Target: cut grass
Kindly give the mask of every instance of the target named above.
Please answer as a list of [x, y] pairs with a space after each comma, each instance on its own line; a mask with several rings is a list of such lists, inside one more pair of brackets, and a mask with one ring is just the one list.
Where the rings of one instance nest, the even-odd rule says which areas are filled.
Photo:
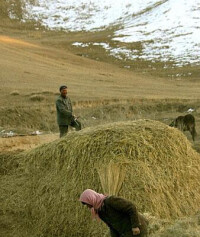
[[[140, 212], [149, 212], [158, 217], [174, 219], [180, 216], [191, 215], [197, 210], [200, 200], [200, 192], [198, 182], [200, 177], [199, 164], [200, 155], [194, 151], [185, 136], [178, 130], [167, 126], [159, 122], [147, 120], [139, 120], [126, 122], [107, 124], [93, 128], [88, 128], [78, 132], [70, 133], [65, 137], [27, 152], [21, 153], [14, 158], [20, 166], [9, 175], [3, 177], [2, 184], [3, 193], [1, 210], [8, 216], [13, 215], [16, 220], [20, 219], [21, 223], [13, 222], [16, 226], [14, 232], [16, 237], [20, 236], [22, 232], [32, 236], [86, 236], [102, 236], [105, 232], [106, 228], [99, 223], [91, 223], [90, 214], [78, 201], [79, 194], [86, 188], [92, 188], [98, 192], [107, 191], [109, 195], [115, 193], [134, 202]], [[112, 180], [112, 171], [121, 170], [123, 175], [117, 179]]]

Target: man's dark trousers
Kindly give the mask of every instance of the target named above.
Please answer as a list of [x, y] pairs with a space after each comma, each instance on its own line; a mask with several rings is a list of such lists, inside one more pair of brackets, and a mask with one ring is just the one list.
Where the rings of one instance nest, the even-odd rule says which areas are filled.
[[[62, 137], [66, 135], [68, 131], [68, 125], [59, 125], [60, 137]], [[78, 131], [81, 130], [81, 124], [77, 119], [75, 120], [73, 119], [70, 125], [71, 126], [75, 128], [77, 132]]]

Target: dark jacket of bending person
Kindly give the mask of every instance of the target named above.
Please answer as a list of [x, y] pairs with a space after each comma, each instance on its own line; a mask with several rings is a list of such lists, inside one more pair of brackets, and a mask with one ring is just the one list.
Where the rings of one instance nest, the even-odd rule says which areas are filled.
[[111, 237], [131, 237], [135, 236], [142, 237], [147, 237], [147, 231], [148, 221], [142, 215], [138, 213], [135, 205], [131, 202], [125, 199], [119, 197], [113, 196], [106, 196], [102, 194], [97, 193], [90, 189], [86, 189], [81, 195], [79, 200], [85, 205], [89, 207], [91, 211], [93, 218], [99, 218], [106, 223], [110, 230]]

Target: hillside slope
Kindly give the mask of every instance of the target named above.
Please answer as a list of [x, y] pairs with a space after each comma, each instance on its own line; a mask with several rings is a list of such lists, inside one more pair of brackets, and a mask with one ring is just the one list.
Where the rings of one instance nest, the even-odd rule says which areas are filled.
[[[83, 0], [79, 1], [75, 0], [53, 0], [49, 2], [44, 0], [38, 0], [29, 5], [27, 2], [24, 8], [26, 11], [23, 17], [24, 20], [28, 20], [33, 19], [40, 22], [45, 26], [51, 29], [70, 31], [99, 31], [115, 26], [114, 35], [111, 40], [117, 45], [105, 41], [101, 46], [107, 50], [109, 54], [113, 55], [117, 58], [122, 60], [127, 59], [134, 61], [140, 60], [155, 61], [157, 62], [162, 61], [165, 67], [169, 67], [169, 63], [178, 66], [190, 64], [200, 65], [200, 60], [198, 52], [199, 46], [199, 39], [198, 35], [200, 22], [199, 11], [200, 4], [199, 0], [183, 0], [179, 1], [169, 0], [145, 0], [141, 2], [140, 0], [112, 0], [106, 1], [90, 0], [92, 1]], [[124, 42], [128, 44], [120, 45], [120, 42]], [[137, 43], [141, 46], [136, 48]], [[129, 44], [133, 44], [131, 49]]]
[[139, 96], [150, 98], [199, 98], [198, 88], [200, 87], [200, 83], [192, 83], [188, 80], [177, 81], [173, 83], [169, 80], [165, 80], [148, 76], [142, 76], [129, 71], [125, 69], [121, 69], [116, 66], [73, 55], [65, 50], [46, 46], [36, 42], [32, 42], [16, 37], [12, 37], [0, 35], [0, 52], [1, 56], [0, 61], [1, 72], [0, 77], [0, 82], [2, 86], [1, 97], [3, 99], [13, 90], [18, 90], [23, 93], [27, 93], [43, 91], [51, 91], [56, 92], [60, 84], [67, 84], [70, 90], [70, 94], [75, 97], [82, 100], [86, 99], [109, 98], [131, 98]]

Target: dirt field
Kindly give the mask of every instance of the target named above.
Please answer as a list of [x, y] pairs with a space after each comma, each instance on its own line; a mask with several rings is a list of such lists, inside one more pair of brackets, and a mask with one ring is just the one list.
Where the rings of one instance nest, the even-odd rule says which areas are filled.
[[[109, 121], [115, 121], [117, 116], [118, 120], [124, 120], [142, 118], [149, 118], [159, 120], [167, 123], [176, 116], [184, 114], [191, 107], [196, 108], [195, 115], [197, 122], [197, 133], [199, 125], [199, 113], [198, 108], [200, 97], [198, 92], [200, 87], [200, 83], [194, 75], [189, 78], [170, 79], [167, 77], [160, 77], [161, 68], [158, 68], [158, 76], [148, 74], [143, 74], [140, 70], [132, 71], [121, 67], [118, 63], [110, 62], [101, 62], [88, 58], [77, 56], [70, 47], [70, 43], [68, 35], [64, 33], [60, 33], [60, 38], [51, 32], [46, 33], [31, 31], [33, 30], [25, 31], [1, 28], [0, 43], [0, 54], [3, 56], [0, 58], [1, 72], [0, 76], [1, 88], [0, 101], [1, 113], [1, 128], [15, 131], [39, 129], [51, 132], [57, 132], [56, 114], [54, 102], [58, 92], [58, 87], [62, 84], [67, 84], [69, 88], [69, 94], [74, 104], [75, 112], [84, 116], [86, 126], [92, 126]], [[72, 34], [73, 40], [81, 38], [80, 34]], [[98, 116], [100, 112], [105, 114], [101, 116], [95, 121], [90, 117]], [[101, 34], [96, 33], [95, 40], [106, 36]], [[136, 107], [138, 111], [126, 109], [131, 106]], [[198, 150], [199, 141], [198, 139], [194, 146]], [[90, 39], [94, 39], [94, 34], [87, 35]], [[152, 106], [159, 103], [161, 108]]]
[[[123, 62], [117, 61], [105, 54], [105, 52], [90, 48], [86, 49], [76, 48], [72, 47], [71, 43], [75, 41], [90, 42], [100, 42], [112, 33], [112, 29], [106, 31], [89, 33], [83, 32], [75, 33], [53, 32], [42, 29], [36, 31], [32, 29], [32, 25], [21, 25], [6, 20], [1, 22], [0, 27], [0, 81], [1, 85], [0, 92], [0, 115], [1, 121], [0, 126], [0, 130], [13, 131], [17, 133], [28, 133], [37, 129], [50, 134], [35, 142], [35, 137], [26, 139], [24, 138], [1, 138], [1, 146], [10, 148], [9, 142], [11, 145], [16, 140], [15, 144], [12, 149], [18, 146], [23, 149], [32, 148], [33, 146], [55, 138], [50, 132], [57, 133], [58, 130], [56, 122], [55, 99], [58, 94], [58, 89], [61, 84], [67, 84], [69, 93], [74, 105], [74, 113], [81, 116], [81, 120], [84, 126], [93, 126], [107, 122], [145, 118], [155, 119], [163, 122], [169, 124], [173, 118], [187, 113], [187, 110], [191, 108], [196, 109], [193, 113], [196, 119], [197, 127], [197, 133], [200, 133], [199, 129], [200, 125], [200, 109], [199, 105], [200, 99], [199, 91], [200, 87], [200, 82], [197, 72], [199, 68], [194, 66], [172, 69], [163, 69], [161, 63], [153, 72], [149, 70], [144, 62], [135, 62], [135, 70], [125, 69]], [[186, 77], [170, 78], [169, 74], [175, 74], [182, 72], [193, 72], [190, 76]], [[199, 151], [200, 141], [198, 137], [194, 145], [195, 149]], [[191, 140], [190, 134], [186, 132], [187, 137]], [[83, 56], [86, 52], [88, 57]], [[21, 140], [23, 145], [21, 147], [20, 142]], [[31, 141], [29, 146], [27, 141]]]

